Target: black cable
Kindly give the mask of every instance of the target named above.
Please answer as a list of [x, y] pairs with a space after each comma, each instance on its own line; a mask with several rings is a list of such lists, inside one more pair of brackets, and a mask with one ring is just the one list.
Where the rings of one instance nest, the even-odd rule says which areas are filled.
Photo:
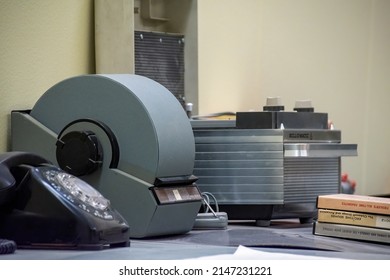
[[1, 239], [0, 240], [0, 254], [10, 254], [15, 252], [17, 246], [15, 242], [11, 240]]

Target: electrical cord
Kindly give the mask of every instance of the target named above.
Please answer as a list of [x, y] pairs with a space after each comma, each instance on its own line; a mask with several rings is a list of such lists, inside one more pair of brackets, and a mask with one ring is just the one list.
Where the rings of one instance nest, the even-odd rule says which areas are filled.
[[[227, 213], [223, 212], [219, 212], [219, 208], [217, 200], [214, 195], [208, 192], [201, 193], [203, 199], [202, 204], [203, 202], [204, 212], [202, 213], [198, 213], [197, 217], [194, 224], [193, 229], [226, 229], [228, 224], [228, 220]], [[215, 210], [211, 207], [210, 202], [210, 197], [214, 202], [215, 206]]]
[[14, 241], [5, 239], [0, 239], [0, 254], [10, 254], [14, 253], [17, 247], [16, 243]]
[[[212, 193], [208, 192], [203, 192], [201, 194], [203, 198], [203, 205], [207, 206], [206, 207], [204, 211], [204, 213], [208, 213], [209, 209], [215, 216], [216, 214], [215, 212], [219, 212], [219, 208], [217, 199], [216, 198]], [[210, 198], [212, 198], [214, 202], [215, 206], [215, 211], [214, 211], [210, 205]]]

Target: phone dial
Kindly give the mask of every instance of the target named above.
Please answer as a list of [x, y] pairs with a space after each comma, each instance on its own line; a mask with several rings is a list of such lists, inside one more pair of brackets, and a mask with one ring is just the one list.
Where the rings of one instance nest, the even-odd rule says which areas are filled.
[[17, 248], [45, 248], [68, 249], [85, 249], [98, 250], [107, 247], [130, 247], [130, 231], [127, 221], [110, 205], [110, 201], [105, 198], [94, 188], [82, 180], [53, 165], [45, 159], [35, 154], [23, 152], [9, 152], [0, 155], [0, 238], [16, 242]]

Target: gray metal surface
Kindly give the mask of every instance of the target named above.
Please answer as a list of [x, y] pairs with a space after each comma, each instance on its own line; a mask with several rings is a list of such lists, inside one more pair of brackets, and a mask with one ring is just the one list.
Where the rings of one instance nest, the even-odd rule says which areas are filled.
[[272, 216], [266, 213], [271, 211], [273, 218], [301, 218], [303, 223], [314, 217], [316, 197], [321, 194], [338, 193], [340, 185], [340, 176], [341, 156], [357, 156], [357, 144], [341, 144], [341, 132], [336, 130], [322, 129], [277, 129], [235, 128], [235, 121], [201, 120], [192, 120], [191, 124], [194, 132], [196, 152], [194, 174], [199, 178], [198, 184], [201, 191], [212, 193], [217, 199], [219, 205], [234, 219], [258, 219], [260, 225]]
[[284, 157], [311, 157], [322, 158], [331, 157], [336, 158], [334, 157], [351, 156], [357, 156], [357, 144], [337, 144], [321, 143], [323, 144], [315, 143], [284, 143]]
[[[130, 226], [130, 236], [136, 238], [183, 233], [191, 230], [201, 204], [200, 197], [186, 201], [180, 197], [172, 204], [160, 205], [151, 191], [156, 179], [163, 178], [169, 183], [179, 178], [191, 176], [193, 171], [195, 151], [192, 129], [186, 114], [178, 101], [165, 87], [150, 79], [136, 75], [119, 74], [121, 75], [91, 75], [74, 77], [63, 81], [55, 85], [42, 95], [30, 112], [14, 111], [11, 115], [11, 142], [12, 150], [34, 152], [57, 164], [56, 143], [60, 133], [66, 133], [74, 131], [88, 131], [94, 133], [103, 149], [103, 156], [101, 167], [91, 173], [80, 177], [99, 190], [125, 218]], [[111, 137], [116, 139], [119, 150], [115, 152]], [[104, 124], [114, 135], [110, 135], [99, 123]], [[118, 164], [112, 165], [114, 154], [118, 157]], [[185, 187], [175, 183], [175, 191]]]
[[[229, 255], [231, 259], [240, 258], [234, 254], [239, 246], [245, 246], [259, 252], [249, 259], [285, 259], [321, 257], [339, 259], [374, 260], [390, 260], [390, 249], [389, 245], [320, 236], [312, 235], [312, 224], [301, 225], [297, 220], [273, 220], [269, 228], [259, 228], [254, 226], [252, 221], [231, 222], [226, 230], [211, 230], [191, 231], [186, 234], [173, 236], [131, 240], [131, 246], [127, 248], [110, 249], [99, 251], [36, 250], [17, 250], [15, 254], [0, 255], [0, 260], [104, 260], [172, 260], [193, 259], [207, 257], [218, 260], [220, 255]], [[272, 258], [273, 252], [277, 256]]]
[[[114, 132], [121, 150], [120, 162], [118, 168], [127, 173], [137, 173], [137, 177], [152, 183], [156, 177], [165, 177], [192, 174], [194, 155], [194, 142], [190, 124], [183, 109], [175, 98], [166, 88], [154, 81], [145, 77], [134, 75], [119, 74], [117, 75], [91, 75], [75, 77], [63, 81], [55, 85], [42, 95], [32, 109], [30, 114], [33, 118], [52, 131], [57, 134], [67, 125], [76, 119], [90, 119], [102, 121]], [[174, 155], [180, 154], [180, 160]]]
[[196, 156], [194, 172], [198, 178], [198, 183], [202, 191], [211, 192], [216, 196], [219, 204], [281, 204], [283, 200], [283, 134], [279, 131], [263, 130], [212, 129], [214, 130], [199, 129], [195, 129], [194, 133], [196, 145]]

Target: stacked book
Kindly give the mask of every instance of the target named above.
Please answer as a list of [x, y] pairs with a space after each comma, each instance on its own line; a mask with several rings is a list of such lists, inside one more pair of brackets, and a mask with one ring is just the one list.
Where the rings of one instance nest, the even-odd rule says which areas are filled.
[[331, 195], [322, 195], [317, 198], [318, 217], [314, 223], [313, 228], [313, 234], [318, 235], [336, 237], [349, 239], [383, 243], [390, 244], [390, 198], [359, 195], [345, 194], [333, 194]]

